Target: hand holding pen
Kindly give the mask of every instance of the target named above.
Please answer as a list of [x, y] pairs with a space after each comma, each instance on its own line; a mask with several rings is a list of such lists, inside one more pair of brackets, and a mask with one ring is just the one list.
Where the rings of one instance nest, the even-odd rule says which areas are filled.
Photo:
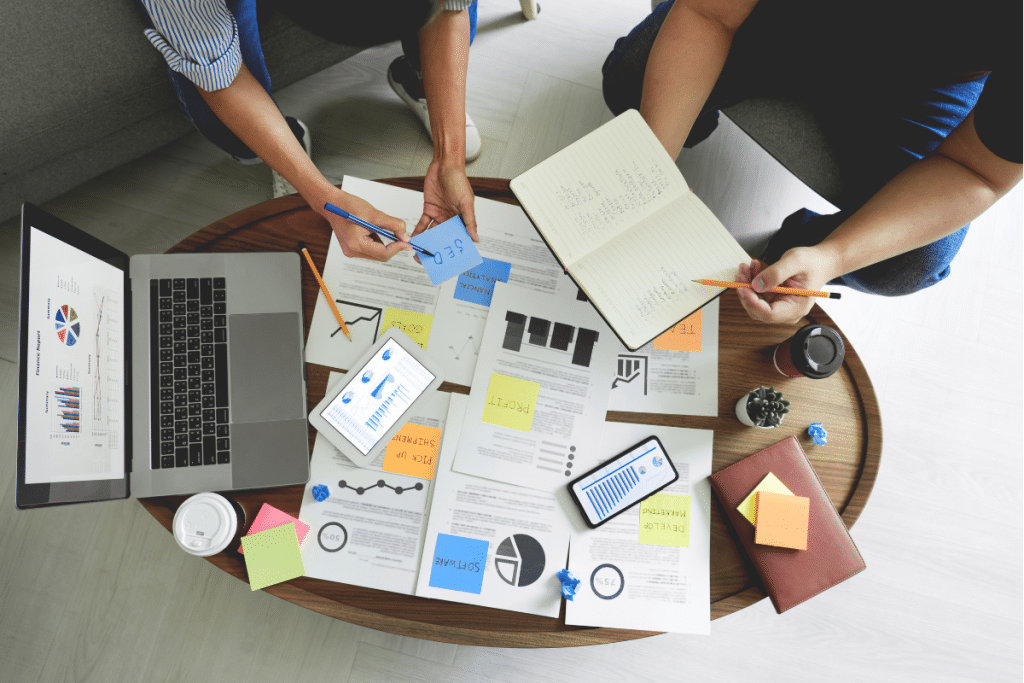
[[[336, 188], [331, 188], [335, 190], [328, 196], [323, 204], [314, 207], [327, 219], [341, 246], [345, 256], [381, 261], [387, 261], [400, 251], [412, 250], [404, 221], [379, 211], [363, 199], [348, 194]], [[359, 217], [389, 234], [383, 239], [357, 223], [343, 217], [338, 211]], [[333, 207], [338, 210], [333, 212], [329, 207]]]

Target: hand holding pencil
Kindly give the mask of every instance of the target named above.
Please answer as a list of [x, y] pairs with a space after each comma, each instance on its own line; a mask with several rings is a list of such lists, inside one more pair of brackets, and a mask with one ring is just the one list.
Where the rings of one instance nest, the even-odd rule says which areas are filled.
[[746, 311], [753, 319], [774, 324], [798, 324], [810, 311], [818, 297], [786, 292], [771, 291], [779, 287], [815, 292], [820, 295], [829, 295], [821, 290], [823, 285], [835, 276], [825, 269], [826, 262], [816, 256], [812, 248], [801, 247], [788, 250], [780, 260], [770, 267], [755, 259], [748, 264], [740, 264], [735, 280], [746, 286], [736, 289], [738, 298]]

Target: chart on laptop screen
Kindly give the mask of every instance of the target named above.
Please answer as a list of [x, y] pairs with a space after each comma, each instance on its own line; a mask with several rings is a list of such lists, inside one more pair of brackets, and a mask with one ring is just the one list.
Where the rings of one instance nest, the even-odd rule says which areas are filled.
[[25, 403], [26, 425], [26, 483], [38, 483], [114, 479], [124, 476], [124, 375], [123, 272], [38, 230], [32, 228], [29, 279], [29, 368]]

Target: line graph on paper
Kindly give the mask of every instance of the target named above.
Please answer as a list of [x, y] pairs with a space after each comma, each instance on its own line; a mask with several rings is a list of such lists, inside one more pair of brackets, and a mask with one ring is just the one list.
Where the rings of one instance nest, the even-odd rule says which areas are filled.
[[91, 430], [94, 438], [105, 439], [108, 448], [115, 449], [119, 447], [119, 435], [122, 429], [123, 403], [123, 336], [121, 316], [121, 303], [111, 290], [95, 287], [93, 291], [95, 316], [93, 389]]

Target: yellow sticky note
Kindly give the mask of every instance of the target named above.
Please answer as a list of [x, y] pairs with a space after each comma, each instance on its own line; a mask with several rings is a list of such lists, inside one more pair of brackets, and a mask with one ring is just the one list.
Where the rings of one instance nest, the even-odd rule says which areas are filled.
[[442, 430], [438, 428], [408, 423], [387, 444], [383, 467], [385, 471], [433, 480], [435, 469]]
[[763, 491], [785, 495], [794, 495], [773, 473], [769, 473], [751, 492], [740, 504], [737, 509], [751, 524], [755, 524], [757, 505], [757, 492]]
[[654, 339], [653, 344], [654, 349], [696, 352], [701, 352], [702, 320], [702, 309], [681, 321], [664, 333]]
[[533, 415], [540, 387], [539, 383], [499, 374], [492, 373], [488, 387], [482, 419], [483, 422], [527, 432], [531, 430]]
[[682, 494], [656, 493], [641, 502], [639, 518], [639, 543], [646, 545], [668, 546], [684, 548], [688, 548], [689, 539], [691, 504], [691, 496]]
[[294, 524], [290, 522], [283, 525], [245, 536], [241, 540], [245, 552], [244, 557], [252, 591], [302, 576], [305, 572]]
[[426, 351], [434, 315], [414, 312], [396, 308], [386, 307], [383, 315], [380, 334], [392, 327], [396, 327], [405, 333], [422, 348]]

